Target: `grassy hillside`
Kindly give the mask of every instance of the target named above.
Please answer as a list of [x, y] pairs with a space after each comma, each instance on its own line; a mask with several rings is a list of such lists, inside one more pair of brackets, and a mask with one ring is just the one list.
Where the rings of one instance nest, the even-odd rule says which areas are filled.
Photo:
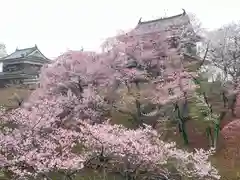
[[[174, 124], [170, 125], [167, 129], [163, 135], [165, 140], [173, 140], [177, 142], [178, 146], [185, 148], [190, 149], [198, 147], [206, 147], [208, 143], [204, 132], [198, 130], [201, 130], [201, 123], [194, 121], [189, 121], [187, 125], [188, 132], [190, 136], [190, 143], [189, 147], [184, 146], [182, 139], [178, 133], [177, 128]], [[213, 157], [212, 162], [217, 166], [221, 173], [223, 180], [236, 180], [240, 179], [240, 168], [239, 163], [234, 163], [234, 158], [229, 157], [230, 154], [226, 152], [230, 148], [224, 147]], [[17, 107], [17, 103], [14, 99], [14, 95], [17, 94], [21, 98], [26, 99], [30, 94], [33, 91], [27, 88], [11, 87], [7, 87], [9, 88], [4, 88], [0, 89], [0, 104], [8, 108], [12, 108]], [[118, 112], [112, 112], [112, 116], [114, 120], [114, 123], [119, 123], [123, 124], [128, 127], [134, 127], [131, 117], [125, 114]], [[87, 178], [100, 179], [109, 179], [101, 176], [105, 176], [100, 173], [95, 174], [91, 173], [85, 177], [77, 176], [76, 179], [83, 179]], [[162, 129], [164, 127], [161, 125]], [[1, 174], [0, 177], [1, 180]], [[200, 133], [195, 133], [198, 132]]]
[[17, 102], [18, 101], [14, 100], [16, 95], [20, 97], [21, 98], [26, 99], [30, 94], [32, 90], [28, 89], [29, 88], [17, 87], [8, 87], [6, 88], [0, 88], [0, 105], [1, 105], [7, 108], [13, 108], [17, 106]]

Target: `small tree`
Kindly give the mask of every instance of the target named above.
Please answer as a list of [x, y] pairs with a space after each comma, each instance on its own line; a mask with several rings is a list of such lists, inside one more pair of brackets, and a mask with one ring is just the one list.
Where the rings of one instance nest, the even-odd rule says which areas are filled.
[[239, 47], [240, 39], [240, 28], [239, 23], [232, 23], [226, 25], [219, 29], [211, 33], [210, 43], [208, 57], [211, 62], [217, 67], [223, 71], [225, 76], [225, 81], [227, 80], [232, 82], [233, 87], [231, 88], [233, 92], [230, 92], [233, 96], [230, 104], [229, 107], [232, 111], [232, 115], [235, 116], [234, 110], [235, 108], [236, 103], [236, 99], [238, 95], [238, 89], [240, 70], [239, 66], [240, 54], [240, 45]]
[[7, 55], [6, 48], [5, 44], [2, 44], [1, 42], [0, 47], [0, 58], [1, 58]]

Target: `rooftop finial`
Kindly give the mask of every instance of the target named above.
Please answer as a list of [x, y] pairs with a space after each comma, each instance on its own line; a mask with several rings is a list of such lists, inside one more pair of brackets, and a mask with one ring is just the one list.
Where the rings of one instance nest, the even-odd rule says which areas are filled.
[[186, 15], [186, 13], [185, 9], [181, 9], [183, 10], [183, 15]]
[[141, 22], [142, 17], [141, 17], [138, 22], [139, 25]]

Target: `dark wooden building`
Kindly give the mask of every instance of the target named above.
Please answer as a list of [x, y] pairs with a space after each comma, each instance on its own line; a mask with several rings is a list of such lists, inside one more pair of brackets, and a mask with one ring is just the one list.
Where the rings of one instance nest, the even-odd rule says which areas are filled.
[[[188, 55], [195, 56], [197, 55], [197, 42], [201, 42], [201, 37], [195, 33], [194, 29], [192, 25], [189, 17], [187, 13], [183, 9], [183, 13], [176, 15], [168, 17], [153, 20], [147, 21], [142, 21], [140, 17], [140, 19], [137, 25], [134, 30], [134, 32], [141, 35], [146, 34], [150, 34], [158, 32], [162, 32], [170, 28], [176, 38], [177, 37], [178, 37], [182, 39], [188, 39], [183, 42], [183, 43], [185, 47], [185, 51], [184, 53]], [[178, 28], [179, 28], [183, 29], [179, 31]], [[184, 33], [184, 34], [181, 33], [185, 32]]]
[[34, 47], [23, 49], [16, 49], [16, 51], [9, 55], [0, 59], [0, 63], [2, 64], [2, 72], [0, 72], [0, 87], [3, 87], [9, 84], [34, 84], [39, 81], [38, 80], [40, 72], [41, 67], [45, 64], [51, 62], [51, 60], [45, 57], [40, 51], [36, 45]]

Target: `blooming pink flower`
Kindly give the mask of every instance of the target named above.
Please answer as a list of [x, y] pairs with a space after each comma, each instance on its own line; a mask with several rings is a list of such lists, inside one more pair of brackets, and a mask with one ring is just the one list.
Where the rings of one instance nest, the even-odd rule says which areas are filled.
[[[181, 58], [176, 51], [169, 49], [165, 41], [165, 34], [155, 34], [142, 36], [134, 35], [128, 36], [121, 36], [118, 44], [109, 53], [98, 54], [90, 52], [82, 52], [71, 51], [60, 56], [51, 64], [43, 68], [40, 79], [40, 87], [30, 96], [28, 101], [23, 106], [2, 115], [1, 122], [5, 124], [11, 124], [12, 127], [3, 127], [0, 133], [0, 167], [5, 167], [20, 176], [41, 174], [62, 169], [69, 171], [82, 169], [91, 157], [103, 151], [104, 155], [114, 160], [114, 164], [122, 166], [129, 162], [131, 169], [138, 168], [151, 172], [160, 173], [169, 161], [173, 162], [179, 173], [187, 177], [210, 179], [219, 179], [218, 172], [207, 159], [211, 155], [212, 151], [197, 150], [194, 154], [176, 148], [174, 143], [167, 143], [160, 140], [156, 131], [149, 127], [131, 130], [119, 125], [112, 125], [107, 121], [106, 110], [108, 106], [105, 99], [105, 95], [101, 94], [102, 90], [111, 88], [119, 83], [130, 83], [139, 79], [148, 79], [151, 90], [145, 91], [151, 95], [151, 100], [160, 103], [165, 103], [176, 98], [181, 98], [183, 91], [188, 91], [193, 89], [189, 84], [190, 80], [187, 73], [182, 69]], [[125, 64], [134, 59], [140, 67], [127, 68]], [[162, 74], [155, 77], [148, 72], [154, 68], [158, 71], [162, 69]], [[167, 94], [168, 88], [176, 88], [175, 95], [171, 96]], [[72, 150], [77, 145], [81, 145], [83, 150], [77, 153]]]

